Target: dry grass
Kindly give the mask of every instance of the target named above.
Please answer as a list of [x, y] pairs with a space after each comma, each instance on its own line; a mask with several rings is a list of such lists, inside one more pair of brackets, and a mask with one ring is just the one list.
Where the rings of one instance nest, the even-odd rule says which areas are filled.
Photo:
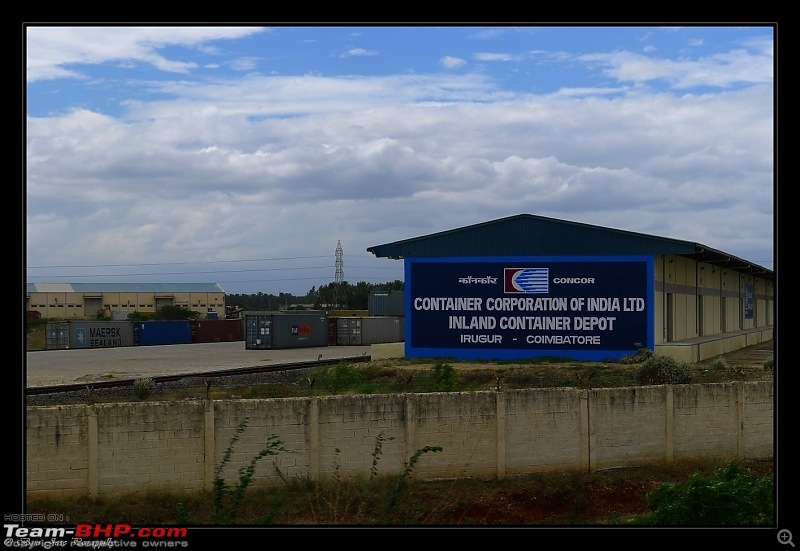
[[[379, 476], [371, 479], [310, 481], [306, 480], [287, 481], [285, 485], [269, 489], [250, 489], [241, 505], [237, 525], [407, 525], [411, 526], [528, 525], [570, 526], [583, 525], [625, 525], [631, 518], [648, 513], [646, 495], [664, 482], [685, 482], [693, 473], [711, 474], [721, 463], [688, 461], [667, 465], [657, 465], [595, 473], [567, 472], [529, 475], [499, 479], [467, 479], [426, 481], [410, 479], [404, 487], [394, 508], [388, 508], [389, 496], [395, 487], [397, 477]], [[87, 523], [114, 523], [204, 526], [212, 524], [212, 497], [210, 492], [186, 493], [153, 492], [112, 498], [108, 497], [33, 501], [28, 504], [27, 513], [67, 513], [71, 517], [64, 524]], [[740, 463], [758, 476], [773, 474], [772, 460], [754, 460]]]

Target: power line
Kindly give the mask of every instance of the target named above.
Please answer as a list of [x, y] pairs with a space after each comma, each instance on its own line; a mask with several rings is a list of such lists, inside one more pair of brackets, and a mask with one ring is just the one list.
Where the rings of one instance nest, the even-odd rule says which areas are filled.
[[[93, 274], [30, 275], [28, 275], [28, 279], [58, 279], [81, 278], [116, 277], [149, 276], [176, 275], [211, 274], [227, 274], [257, 272], [300, 270], [326, 269], [330, 266], [309, 266], [305, 267], [262, 268], [258, 269], [232, 270], [199, 271], [161, 272], [141, 272], [137, 273]], [[353, 266], [356, 268], [374, 270], [393, 270], [395, 267], [383, 266]]]
[[88, 268], [111, 267], [153, 266], [176, 265], [201, 264], [217, 264], [226, 263], [249, 262], [276, 261], [288, 260], [330, 258], [327, 255], [325, 256], [310, 256], [288, 257], [281, 257], [261, 259], [228, 260], [212, 261], [173, 262], [155, 263], [142, 263], [120, 264], [73, 265], [60, 265], [38, 266], [28, 266], [27, 269], [69, 268]]
[[203, 274], [238, 273], [254, 272], [296, 270], [304, 270], [328, 268], [328, 266], [314, 266], [312, 267], [269, 268], [240, 270], [212, 271], [169, 272], [163, 272], [111, 274], [67, 275], [69, 276], [31, 276], [34, 278], [42, 278], [67, 277], [74, 278], [97, 277], [117, 277], [140, 276], [182, 275]]

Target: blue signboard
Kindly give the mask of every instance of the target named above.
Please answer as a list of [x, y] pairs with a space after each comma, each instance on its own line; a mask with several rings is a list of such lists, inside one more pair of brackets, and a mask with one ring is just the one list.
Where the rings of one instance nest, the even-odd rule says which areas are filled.
[[744, 286], [744, 291], [745, 295], [744, 302], [744, 318], [747, 320], [752, 320], [754, 312], [754, 306], [753, 302], [754, 298], [754, 288], [753, 284], [747, 283]]
[[611, 360], [635, 353], [641, 348], [654, 349], [653, 282], [653, 257], [614, 256], [610, 257], [515, 257], [409, 258], [405, 259], [406, 305], [406, 357], [450, 357], [464, 359], [516, 359], [530, 357], [552, 356], [591, 361]]

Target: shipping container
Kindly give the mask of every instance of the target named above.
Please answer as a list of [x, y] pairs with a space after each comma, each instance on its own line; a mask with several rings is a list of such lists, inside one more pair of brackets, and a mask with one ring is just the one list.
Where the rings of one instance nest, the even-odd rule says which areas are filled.
[[103, 321], [72, 320], [65, 322], [47, 322], [46, 327], [46, 349], [61, 349], [74, 348], [78, 349], [134, 346], [133, 323], [124, 321]]
[[343, 346], [358, 346], [362, 345], [361, 321], [366, 317], [339, 317], [337, 320], [337, 344]]
[[284, 313], [262, 312], [245, 312], [245, 349], [283, 349], [307, 347], [327, 347], [328, 331], [327, 315], [323, 312], [310, 313], [298, 311], [290, 314]]
[[312, 314], [306, 313], [280, 314], [274, 315], [273, 322], [272, 348], [279, 349], [306, 347], [322, 347], [327, 346], [327, 315], [323, 312], [318, 311]]
[[342, 346], [357, 346], [396, 342], [403, 342], [404, 336], [403, 318], [399, 317], [379, 316], [368, 316], [364, 317], [336, 317], [336, 344]]
[[389, 293], [388, 291], [371, 291], [369, 296], [368, 307], [368, 316], [384, 316], [388, 315]]
[[369, 310], [349, 310], [333, 309], [326, 312], [328, 316], [347, 317], [365, 317], [369, 315]]
[[69, 322], [65, 321], [63, 322], [47, 322], [45, 327], [46, 335], [46, 350], [57, 349], [66, 349], [70, 348], [69, 334]]
[[404, 340], [403, 319], [399, 317], [378, 316], [380, 317], [372, 317], [362, 318], [361, 323], [361, 345], [367, 345], [383, 343], [401, 342]]
[[327, 344], [330, 346], [334, 346], [338, 344], [337, 339], [338, 332], [337, 329], [337, 325], [338, 317], [328, 317], [328, 321], [327, 323], [328, 329], [328, 333]]
[[404, 291], [400, 290], [398, 291], [390, 291], [388, 299], [388, 307], [386, 315], [403, 317], [405, 308], [404, 299]]
[[140, 346], [159, 345], [182, 344], [192, 344], [192, 338], [191, 324], [190, 320], [153, 320], [149, 321], [133, 322], [134, 346]]
[[215, 319], [207, 320], [195, 320], [191, 321], [192, 343], [227, 342], [240, 341], [244, 340], [243, 320], [239, 319], [227, 319], [223, 320]]

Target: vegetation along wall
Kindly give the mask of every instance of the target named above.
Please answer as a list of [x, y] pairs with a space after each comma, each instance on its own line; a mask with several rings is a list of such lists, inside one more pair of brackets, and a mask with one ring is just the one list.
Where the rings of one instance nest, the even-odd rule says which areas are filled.
[[442, 450], [421, 455], [412, 476], [427, 478], [474, 476], [501, 477], [534, 472], [577, 470], [590, 471], [695, 458], [760, 458], [773, 456], [773, 386], [771, 382], [738, 382], [721, 384], [658, 386], [603, 389], [535, 389], [495, 392], [358, 395], [279, 399], [125, 403], [27, 408], [27, 499], [119, 494], [159, 489], [175, 491], [210, 489], [219, 465], [224, 480], [236, 481], [238, 471], [267, 446], [270, 436], [278, 437], [285, 450], [257, 462], [255, 486], [283, 483], [281, 478], [368, 475], [375, 465], [379, 474], [399, 474], [411, 456], [428, 445]]

